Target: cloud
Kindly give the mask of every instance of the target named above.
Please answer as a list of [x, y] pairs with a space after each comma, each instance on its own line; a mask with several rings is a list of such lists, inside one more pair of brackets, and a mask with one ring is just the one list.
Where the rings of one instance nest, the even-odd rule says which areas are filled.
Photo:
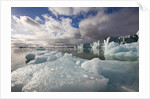
[[97, 15], [93, 15], [86, 17], [79, 22], [79, 28], [76, 28], [72, 26], [72, 21], [74, 20], [70, 17], [63, 17], [63, 16], [58, 19], [51, 16], [53, 15], [49, 14], [44, 14], [42, 15], [43, 19], [38, 16], [37, 15], [34, 19], [28, 16], [19, 16], [21, 17], [12, 16], [11, 28], [12, 36], [11, 34], [12, 41], [12, 45], [17, 47], [22, 46], [46, 46], [44, 47], [53, 46], [73, 46], [80, 43], [84, 43], [91, 42], [106, 38], [106, 37], [111, 36], [119, 36], [123, 35], [134, 34], [138, 31], [139, 27], [139, 15], [137, 8], [123, 8], [113, 13], [106, 13], [107, 8], [90, 8], [92, 7], [86, 8], [74, 8], [68, 7], [70, 8], [49, 8], [49, 9], [53, 14], [57, 16], [60, 15], [74, 16], [79, 14], [83, 14], [84, 15], [90, 11], [98, 11]]
[[90, 37], [97, 40], [107, 38], [105, 37], [112, 36], [116, 36], [127, 35], [129, 34], [134, 35], [139, 29], [139, 13], [137, 9], [138, 8], [124, 8], [119, 11], [114, 13], [109, 14], [101, 11], [96, 16], [90, 17], [80, 22], [79, 25], [80, 32], [82, 36]]
[[101, 9], [103, 8], [86, 7], [50, 7], [48, 8], [50, 12], [52, 12], [55, 16], [62, 15], [69, 16], [81, 14], [86, 13], [89, 11], [94, 10]]
[[20, 20], [22, 23], [22, 24], [32, 28], [34, 27], [38, 29], [39, 28], [41, 28], [41, 25], [31, 18], [27, 16], [22, 16], [21, 15]]
[[[21, 44], [26, 46], [27, 44], [31, 45], [32, 42], [32, 46], [39, 45], [36, 41], [43, 42], [41, 45], [42, 46], [71, 46], [75, 44], [75, 42], [78, 42], [79, 44], [79, 40], [77, 40], [81, 38], [81, 36], [79, 30], [76, 28], [72, 27], [71, 23], [72, 21], [72, 19], [68, 18], [61, 18], [61, 21], [59, 21], [55, 19], [48, 15], [44, 15], [42, 16], [46, 19], [45, 20], [44, 24], [40, 24], [38, 23], [33, 19], [29, 17], [25, 16], [20, 16], [19, 18], [15, 16], [13, 16], [12, 21], [12, 38], [13, 38], [12, 42], [16, 42], [11, 44], [16, 44], [17, 47], [20, 43]], [[19, 42], [16, 41], [18, 40]], [[26, 44], [23, 44], [24, 43]]]
[[33, 32], [41, 30], [43, 28], [42, 25], [41, 25], [37, 22], [31, 18], [27, 16], [19, 16], [21, 17], [12, 16], [12, 23], [11, 24], [12, 30], [14, 30], [19, 33], [21, 33], [32, 34]]
[[31, 18], [27, 16], [19, 16], [21, 17], [12, 16], [11, 29], [11, 30], [12, 46], [16, 46], [17, 47], [22, 46], [33, 45], [31, 46], [37, 45], [35, 41], [40, 41], [39, 36], [38, 38], [38, 33], [41, 31], [43, 31], [43, 26], [41, 25]]
[[43, 21], [40, 17], [36, 16], [35, 19], [35, 21], [39, 22], [43, 22]]
[[79, 38], [80, 36], [79, 30], [76, 28], [72, 27], [71, 22], [73, 21], [69, 18], [61, 18], [61, 21], [56, 20], [50, 16], [43, 15], [45, 16], [45, 20], [46, 20], [44, 25], [45, 29], [51, 36], [52, 39], [52, 37], [57, 38], [66, 38], [64, 39], [69, 38]]

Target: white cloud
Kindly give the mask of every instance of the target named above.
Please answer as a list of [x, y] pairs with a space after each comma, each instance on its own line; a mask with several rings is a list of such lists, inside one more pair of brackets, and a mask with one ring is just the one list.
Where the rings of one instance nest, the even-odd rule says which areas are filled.
[[54, 8], [56, 7], [51, 7], [47, 9], [49, 9], [49, 11], [51, 11], [54, 15], [58, 16], [56, 15], [71, 15], [73, 11], [73, 9], [68, 7], [69, 8], [63, 7], [65, 8], [58, 7]]
[[36, 16], [35, 19], [35, 21], [39, 22], [43, 22], [43, 21], [40, 17]]
[[32, 31], [33, 27], [35, 29], [41, 29], [42, 28], [41, 25], [31, 18], [27, 16], [21, 16], [20, 19], [21, 23], [26, 27], [31, 28]]
[[75, 15], [83, 13], [87, 13], [88, 11], [93, 10], [100, 9], [100, 8], [86, 7], [50, 7], [48, 8], [50, 12], [51, 11], [55, 16], [61, 15], [65, 15], [68, 16]]
[[[61, 21], [58, 21], [54, 19], [50, 16], [48, 16], [44, 15], [46, 19], [45, 24], [44, 24], [46, 31], [52, 36], [50, 37], [59, 38], [74, 38], [78, 35], [80, 35], [79, 30], [76, 28], [72, 27], [71, 22], [73, 21], [69, 18], [61, 18]], [[57, 35], [54, 35], [55, 32]]]
[[[72, 28], [71, 22], [73, 21], [69, 18], [61, 18], [61, 21], [59, 21], [55, 19], [50, 16], [46, 15], [44, 15], [42, 16], [46, 19], [45, 20], [44, 24], [40, 24], [36, 22], [36, 21], [31, 18], [27, 16], [20, 16], [19, 18], [15, 16], [12, 17], [12, 35], [13, 41], [11, 42], [16, 42], [12, 44], [16, 44], [18, 47], [20, 43], [21, 44], [25, 43], [27, 43], [23, 45], [25, 45], [29, 44], [29, 46], [32, 40], [32, 47], [35, 43], [35, 45], [40, 45], [36, 43], [38, 42], [36, 41], [43, 42], [41, 46], [48, 46], [59, 45], [64, 46], [62, 45], [70, 46], [75, 43], [77, 39], [80, 39], [80, 34], [78, 29], [73, 27]], [[18, 40], [19, 42], [16, 41]]]

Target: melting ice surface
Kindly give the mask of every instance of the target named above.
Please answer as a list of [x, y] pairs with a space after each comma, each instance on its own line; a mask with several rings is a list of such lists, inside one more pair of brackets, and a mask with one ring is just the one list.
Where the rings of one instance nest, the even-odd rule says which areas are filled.
[[[64, 53], [63, 53], [59, 51], [34, 51], [30, 53], [26, 54], [27, 64], [26, 66], [19, 66], [22, 67], [15, 70], [11, 73], [11, 83], [12, 91], [21, 91], [25, 92], [26, 91], [33, 92], [31, 91], [40, 92], [86, 92], [115, 91], [139, 91], [139, 67], [138, 56], [137, 43], [133, 43], [126, 45], [118, 45], [115, 43], [111, 43], [105, 47], [111, 49], [109, 50], [105, 50], [105, 56], [109, 56], [112, 59], [118, 58], [122, 58], [121, 56], [123, 55], [123, 59], [130, 59], [127, 61], [109, 60], [102, 60], [98, 58], [94, 58], [89, 60], [76, 57], [75, 58], [72, 54]], [[128, 61], [132, 60], [132, 58], [137, 61]]]

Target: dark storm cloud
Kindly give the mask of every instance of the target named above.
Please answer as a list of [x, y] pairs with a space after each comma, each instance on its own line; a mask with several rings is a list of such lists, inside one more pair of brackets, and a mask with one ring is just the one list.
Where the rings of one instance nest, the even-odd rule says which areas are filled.
[[95, 16], [91, 18], [86, 19], [79, 23], [80, 30], [80, 34], [81, 33], [83, 37], [84, 36], [90, 37], [94, 39], [103, 39], [109, 36], [122, 36], [130, 34], [130, 35], [134, 35], [139, 29], [139, 12], [138, 8], [124, 8], [119, 11], [114, 13], [108, 14], [104, 13], [100, 13]]

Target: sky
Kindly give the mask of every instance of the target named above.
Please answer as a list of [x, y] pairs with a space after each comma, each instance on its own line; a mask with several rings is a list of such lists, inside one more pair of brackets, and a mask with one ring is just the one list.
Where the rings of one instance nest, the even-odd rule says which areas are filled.
[[18, 47], [22, 46], [29, 47], [37, 47], [41, 46], [45, 47], [60, 46], [73, 46], [82, 43], [88, 43], [93, 42], [99, 40], [104, 40], [105, 38], [113, 36], [114, 37], [118, 36], [135, 35], [136, 33], [139, 29], [139, 8], [137, 7], [12, 7], [11, 10], [11, 37], [12, 47]]

